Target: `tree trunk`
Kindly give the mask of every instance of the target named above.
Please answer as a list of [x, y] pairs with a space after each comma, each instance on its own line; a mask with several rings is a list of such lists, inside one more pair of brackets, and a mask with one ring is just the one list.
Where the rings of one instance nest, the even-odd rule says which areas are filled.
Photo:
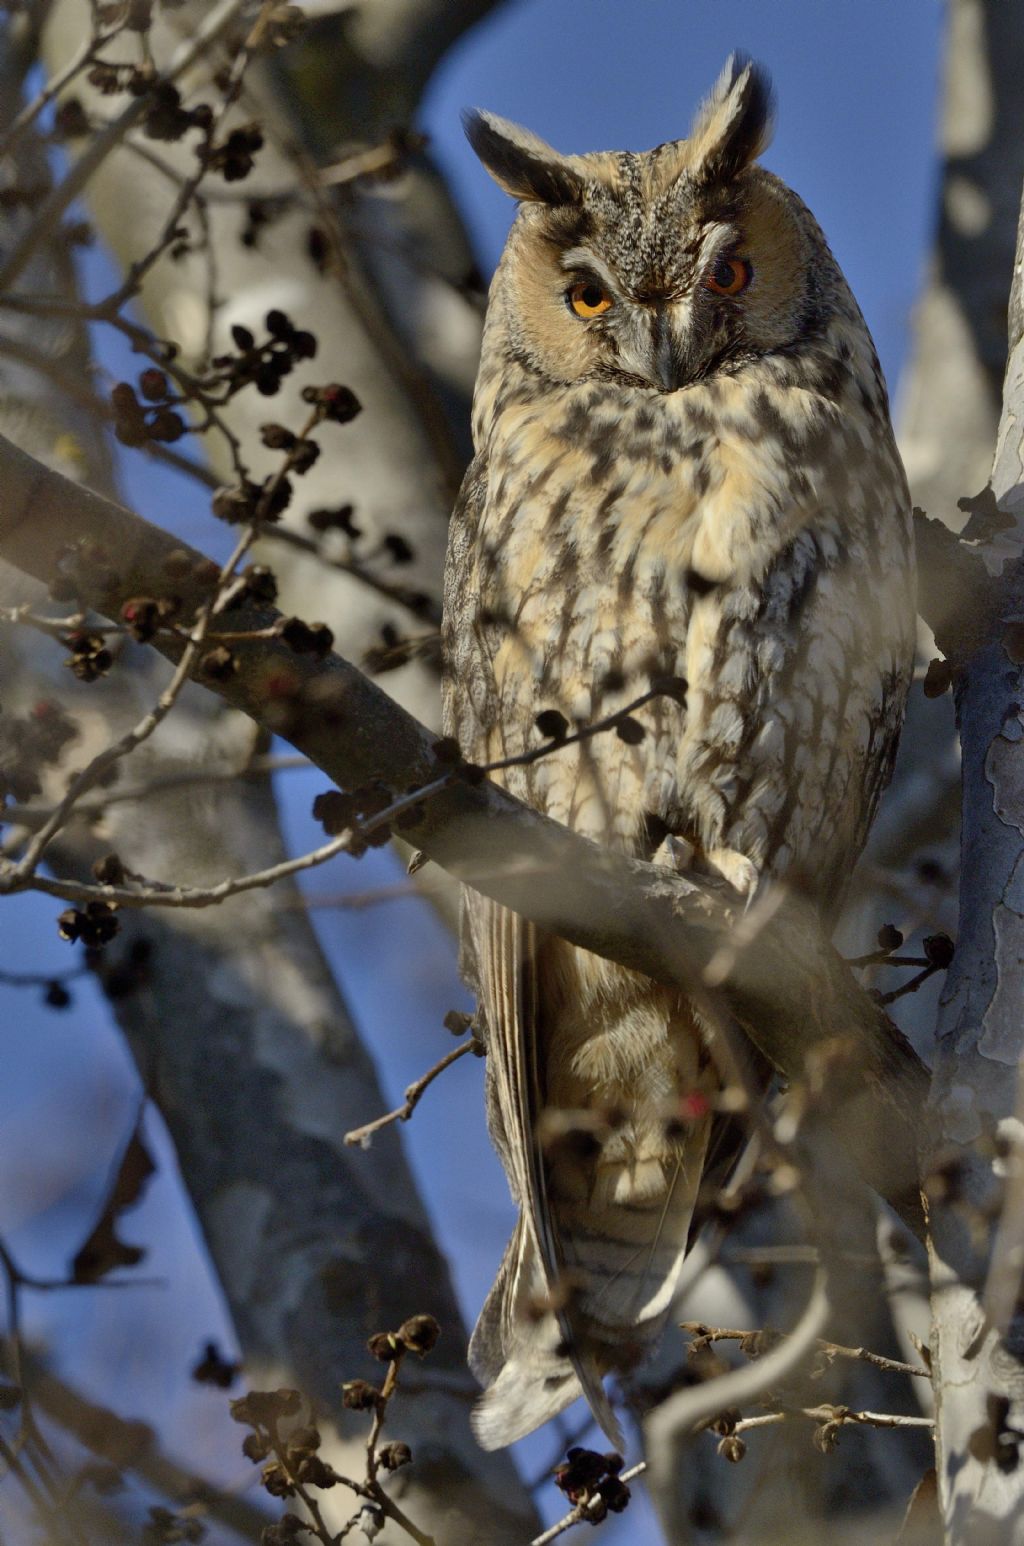
[[[343, 1145], [343, 1133], [386, 1103], [292, 882], [281, 889], [239, 897], [224, 916], [125, 919], [124, 955], [141, 936], [153, 947], [137, 988], [113, 1000], [148, 1091], [161, 1105], [238, 1332], [251, 1383], [299, 1384], [325, 1412], [340, 1418], [340, 1382], [368, 1371], [365, 1337], [426, 1309], [441, 1321], [445, 1334], [430, 1362], [410, 1373], [394, 1419], [418, 1461], [392, 1485], [417, 1523], [446, 1542], [472, 1541], [484, 1516], [496, 1541], [522, 1542], [535, 1518], [507, 1457], [484, 1457], [468, 1433], [471, 1393], [459, 1309], [396, 1134], [386, 1133], [375, 1143], [372, 1161]], [[144, 822], [130, 803], [110, 807], [100, 839], [80, 825], [69, 829], [55, 853], [65, 871], [87, 879], [92, 859], [113, 847], [129, 867], [201, 883], [277, 862], [285, 856], [269, 782], [241, 779], [209, 790], [177, 789], [146, 797]], [[252, 723], [191, 688], [168, 726], [132, 759], [126, 783], [243, 768], [257, 744]], [[109, 683], [69, 695], [54, 647], [45, 645], [56, 665], [53, 674], [22, 661], [16, 686], [5, 670], [5, 708], [44, 693], [70, 702], [83, 727], [76, 760], [120, 733], [155, 699], [168, 673], [147, 651], [130, 649]], [[44, 376], [30, 371], [14, 380], [8, 363], [6, 405], [11, 429], [24, 444], [29, 382], [44, 431], [28, 447], [46, 458], [72, 410]], [[109, 216], [144, 242], [154, 232], [153, 169], [124, 155], [137, 181], [110, 185]], [[412, 497], [415, 455], [423, 457], [417, 475], [436, 463], [422, 433], [387, 510], [427, 509], [437, 529], [423, 550], [439, 574], [446, 505], [439, 494], [417, 506]], [[159, 321], [173, 331], [190, 288], [173, 280]], [[346, 1416], [345, 1433], [355, 1452], [334, 1457], [347, 1473], [358, 1467], [360, 1423]], [[67, 285], [30, 271], [21, 280], [26, 291], [70, 294]], [[356, 608], [335, 603], [352, 646], [360, 635]], [[425, 708], [435, 688], [420, 666], [411, 673]], [[295, 286], [315, 289], [303, 241]], [[122, 215], [136, 197], [151, 216], [134, 227]], [[68, 6], [69, 39], [81, 41], [82, 9]], [[377, 466], [384, 467], [390, 422], [377, 426]], [[38, 348], [47, 332], [34, 322], [20, 330]], [[82, 361], [66, 360], [82, 383], [89, 377]], [[350, 596], [372, 594], [342, 578]], [[341, 359], [353, 354], [344, 338], [335, 344]], [[372, 475], [364, 485], [383, 499]], [[17, 599], [30, 595], [19, 576]], [[276, 253], [262, 258], [263, 278]], [[89, 481], [104, 481], [92, 464]]]
[[[950, 1544], [1018, 1546], [1024, 1541], [1024, 1473], [1017, 1444], [1024, 1427], [1024, 1322], [1020, 1301], [1024, 1246], [1021, 1176], [1024, 1165], [1024, 1107], [1017, 1084], [1024, 1042], [1021, 959], [1024, 949], [1024, 902], [1019, 891], [1024, 842], [1024, 788], [1017, 744], [1024, 733], [1024, 688], [1012, 620], [1024, 615], [1024, 594], [1019, 567], [1024, 535], [1024, 315], [1021, 304], [1020, 266], [1024, 259], [1024, 224], [1019, 231], [1009, 321], [1010, 358], [1005, 377], [1003, 409], [991, 482], [999, 507], [1011, 517], [1009, 528], [993, 536], [977, 531], [996, 603], [994, 627], [958, 673], [955, 691], [963, 770], [963, 814], [960, 928], [956, 957], [943, 994], [934, 1072], [926, 1186], [930, 1201], [933, 1314], [932, 1352], [937, 1420], [936, 1442], [941, 1507]], [[997, 577], [1006, 558], [1012, 560], [1000, 582]]]

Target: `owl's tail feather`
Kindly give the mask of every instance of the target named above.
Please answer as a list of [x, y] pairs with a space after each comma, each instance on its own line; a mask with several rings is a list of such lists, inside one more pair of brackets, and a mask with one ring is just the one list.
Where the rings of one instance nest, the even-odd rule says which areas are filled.
[[613, 1444], [622, 1448], [622, 1433], [603, 1386], [597, 1359], [590, 1351], [577, 1349], [571, 1358], [565, 1352], [565, 1329], [553, 1311], [541, 1309], [548, 1295], [546, 1280], [530, 1230], [521, 1217], [507, 1248], [499, 1273], [480, 1314], [469, 1348], [470, 1367], [486, 1388], [472, 1415], [472, 1428], [482, 1448], [494, 1451], [516, 1441], [550, 1420], [581, 1395], [585, 1395], [600, 1426]]

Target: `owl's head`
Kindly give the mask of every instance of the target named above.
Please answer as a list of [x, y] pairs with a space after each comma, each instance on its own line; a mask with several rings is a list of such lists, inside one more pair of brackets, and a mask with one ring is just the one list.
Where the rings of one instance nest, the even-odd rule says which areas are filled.
[[491, 310], [508, 346], [535, 371], [563, 383], [602, 377], [667, 393], [747, 359], [786, 348], [811, 335], [827, 311], [829, 299], [843, 282], [816, 224], [794, 192], [754, 163], [770, 137], [772, 99], [769, 79], [760, 67], [734, 54], [697, 115], [688, 138], [660, 145], [650, 152], [562, 155], [527, 130], [488, 113], [474, 111], [465, 118], [468, 139], [490, 173], [521, 205], [492, 291]]

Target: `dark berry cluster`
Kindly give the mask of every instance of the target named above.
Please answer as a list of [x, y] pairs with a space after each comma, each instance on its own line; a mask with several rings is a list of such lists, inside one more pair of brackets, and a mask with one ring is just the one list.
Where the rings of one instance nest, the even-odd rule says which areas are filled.
[[174, 619], [182, 607], [179, 597], [158, 598], [143, 596], [129, 598], [121, 607], [121, 618], [132, 637], [141, 643], [150, 642], [162, 627]]
[[26, 715], [7, 714], [0, 710], [0, 806], [9, 801], [24, 803], [41, 793], [42, 786], [40, 777], [42, 769], [58, 762], [66, 745], [79, 734], [73, 722], [56, 702], [40, 699]]
[[434, 1317], [428, 1314], [419, 1314], [407, 1319], [396, 1332], [378, 1332], [368, 1340], [367, 1346], [372, 1355], [384, 1363], [397, 1361], [408, 1351], [422, 1357], [432, 1351], [441, 1333], [440, 1325]]
[[54, 117], [53, 135], [59, 141], [67, 141], [82, 137], [89, 133], [90, 127], [88, 116], [80, 99], [74, 96], [68, 96], [58, 105]]
[[629, 1486], [619, 1478], [624, 1462], [622, 1456], [615, 1452], [603, 1454], [577, 1446], [569, 1449], [565, 1461], [555, 1468], [554, 1475], [556, 1484], [576, 1506], [585, 1506], [588, 1520], [598, 1524], [609, 1512], [620, 1513], [627, 1507], [631, 1496]]
[[200, 1519], [185, 1513], [175, 1513], [161, 1505], [152, 1505], [148, 1511], [148, 1519], [141, 1536], [142, 1546], [176, 1546], [180, 1543], [200, 1543], [206, 1538], [206, 1527]]
[[323, 622], [308, 623], [296, 617], [289, 617], [282, 620], [279, 626], [279, 633], [285, 644], [296, 654], [311, 654], [320, 659], [325, 658], [333, 648], [334, 638], [330, 629]]
[[924, 938], [923, 947], [924, 954], [930, 966], [937, 970], [945, 970], [950, 966], [954, 957], [955, 947], [953, 940], [943, 932]]
[[254, 384], [258, 392], [265, 396], [276, 395], [282, 382], [300, 362], [314, 358], [317, 351], [316, 338], [307, 330], [298, 328], [282, 310], [272, 309], [266, 314], [265, 321], [268, 337], [258, 344], [252, 330], [240, 324], [234, 325], [230, 332], [236, 351], [215, 356], [212, 363], [230, 395], [247, 385]]
[[334, 382], [321, 386], [308, 386], [303, 389], [301, 394], [304, 401], [319, 408], [321, 420], [343, 424], [351, 422], [361, 411], [361, 404], [355, 393], [347, 387]]
[[256, 156], [265, 141], [259, 124], [251, 123], [231, 130], [222, 142], [202, 145], [196, 151], [205, 170], [221, 175], [228, 182], [241, 181], [253, 171]]
[[245, 478], [240, 483], [224, 486], [216, 491], [211, 502], [212, 513], [229, 524], [276, 523], [292, 501], [293, 486], [288, 478], [280, 474], [271, 474], [260, 482]]
[[[279, 1431], [281, 1422], [298, 1416], [302, 1407], [301, 1397], [296, 1390], [281, 1389], [276, 1391], [253, 1391], [231, 1403], [230, 1411], [234, 1420], [251, 1428], [242, 1445], [243, 1452], [253, 1463], [262, 1465], [261, 1484], [271, 1496], [286, 1499], [307, 1488], [328, 1489], [343, 1480], [319, 1453], [322, 1441], [319, 1429], [309, 1422], [293, 1427], [286, 1437]], [[289, 1513], [262, 1532], [262, 1546], [276, 1546], [296, 1540], [303, 1526]]]
[[135, 389], [129, 382], [120, 382], [112, 389], [111, 400], [114, 416], [115, 437], [125, 446], [140, 446], [147, 442], [172, 443], [182, 438], [187, 432], [185, 420], [176, 410], [183, 400], [172, 392], [165, 374], [155, 366], [142, 371], [139, 380], [139, 392], [145, 401], [140, 401]]
[[88, 949], [92, 950], [101, 948], [110, 942], [119, 931], [120, 924], [114, 907], [106, 902], [89, 901], [83, 909], [68, 908], [58, 916], [58, 932], [63, 939], [71, 943], [80, 942]]
[[394, 800], [394, 793], [380, 782], [363, 786], [346, 794], [337, 790], [324, 791], [314, 799], [312, 810], [313, 818], [320, 822], [328, 836], [335, 836], [352, 829], [352, 836], [348, 851], [354, 857], [361, 857], [369, 847], [383, 847], [392, 836], [389, 823], [384, 823], [363, 834], [357, 830], [361, 822], [380, 815]]
[[362, 657], [363, 669], [374, 675], [380, 675], [399, 668], [415, 658], [427, 652], [427, 648], [435, 645], [435, 637], [429, 641], [403, 636], [392, 622], [384, 622], [379, 629], [379, 644], [367, 648]]
[[300, 475], [309, 471], [320, 455], [320, 447], [315, 441], [299, 436], [282, 424], [276, 423], [268, 423], [261, 426], [261, 442], [269, 449], [287, 453], [289, 469]]
[[69, 653], [64, 663], [75, 677], [83, 683], [91, 683], [106, 675], [113, 665], [113, 656], [102, 634], [81, 630], [65, 636], [63, 642]]
[[354, 506], [348, 502], [336, 507], [315, 509], [309, 512], [307, 518], [310, 528], [319, 533], [338, 531], [354, 541], [362, 537], [362, 530], [354, 523]]
[[199, 104], [189, 110], [183, 107], [180, 92], [171, 82], [159, 81], [152, 89], [152, 99], [144, 118], [143, 131], [149, 138], [164, 142], [174, 142], [180, 140], [188, 130], [195, 128], [205, 133], [210, 129], [213, 119], [212, 109], [206, 104]]

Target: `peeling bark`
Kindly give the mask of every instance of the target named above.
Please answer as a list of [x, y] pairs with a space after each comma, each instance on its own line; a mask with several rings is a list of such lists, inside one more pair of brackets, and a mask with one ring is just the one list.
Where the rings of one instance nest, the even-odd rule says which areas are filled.
[[[1024, 734], [1024, 681], [1015, 651], [1003, 640], [1006, 621], [1024, 615], [1020, 557], [1024, 543], [1024, 327], [1019, 279], [1024, 243], [1019, 232], [1010, 316], [1010, 357], [1004, 384], [1004, 403], [991, 482], [1000, 507], [1015, 517], [1012, 528], [980, 546], [994, 576], [1008, 557], [1012, 564], [1001, 621], [961, 671], [955, 690], [963, 769], [961, 920], [956, 958], [943, 992], [930, 1112], [928, 1163], [933, 1301], [932, 1353], [935, 1376], [939, 1489], [948, 1542], [1016, 1546], [1024, 1541], [1024, 1478], [1016, 1434], [1024, 1428], [1024, 1317], [1020, 1302], [1024, 1239], [1017, 1182], [1024, 1159], [1024, 1111], [1018, 1073], [1024, 1048], [1021, 955], [1024, 944], [1024, 788], [1018, 744]], [[1003, 1283], [996, 1303], [992, 1284]]]

